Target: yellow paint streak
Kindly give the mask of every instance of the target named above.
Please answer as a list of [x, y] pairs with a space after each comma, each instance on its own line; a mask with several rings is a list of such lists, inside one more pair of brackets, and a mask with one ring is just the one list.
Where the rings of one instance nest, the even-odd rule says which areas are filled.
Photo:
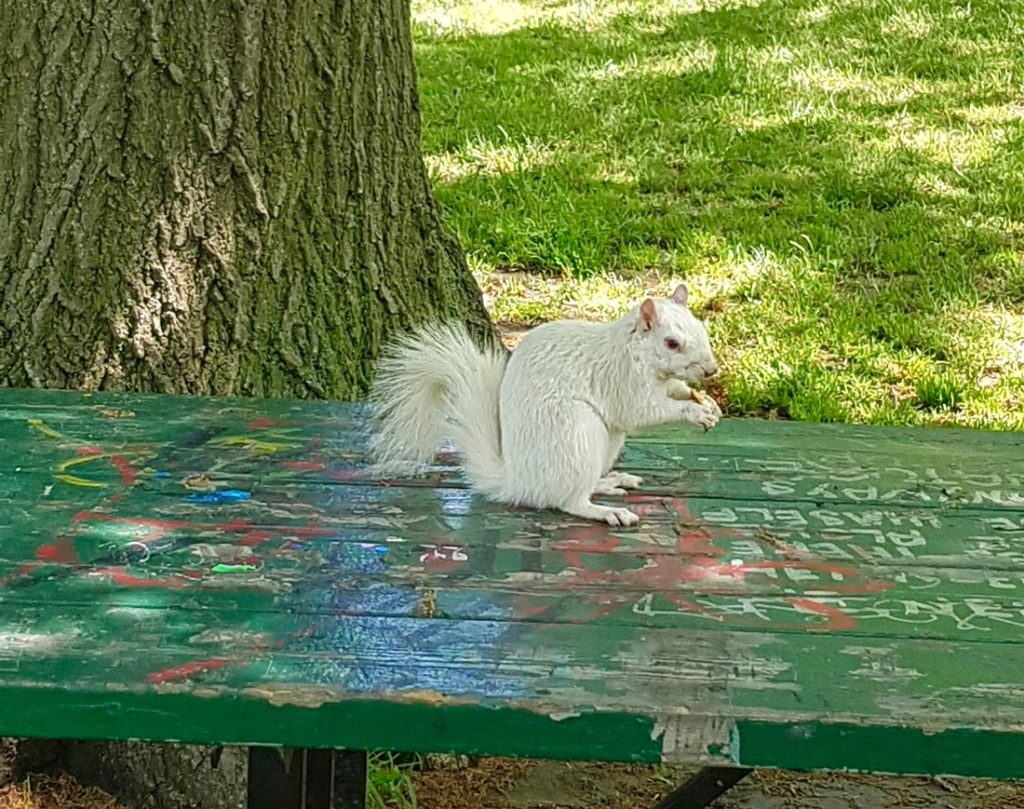
[[28, 419], [27, 421], [30, 427], [48, 437], [58, 439], [65, 439], [64, 435], [45, 424], [41, 419]]
[[291, 443], [266, 441], [243, 435], [225, 437], [210, 441], [210, 445], [221, 446], [241, 446], [255, 451], [262, 454], [272, 454], [295, 448], [297, 444]]
[[64, 474], [56, 474], [54, 478], [70, 485], [86, 488], [105, 488], [107, 484], [72, 475]]

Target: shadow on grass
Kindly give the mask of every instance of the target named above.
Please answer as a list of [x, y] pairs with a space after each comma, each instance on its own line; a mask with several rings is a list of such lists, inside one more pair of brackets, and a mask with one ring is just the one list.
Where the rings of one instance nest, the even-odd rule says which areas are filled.
[[[685, 274], [698, 284], [730, 363], [729, 392], [735, 411], [771, 411], [816, 420], [957, 421], [985, 426], [1024, 426], [1024, 377], [1021, 370], [1024, 212], [1024, 110], [1018, 92], [1024, 48], [1024, 9], [986, 1], [958, 9], [945, 2], [866, 2], [840, 8], [802, 0], [769, 0], [687, 13], [659, 13], [651, 3], [589, 31], [548, 22], [498, 35], [418, 36], [427, 153], [439, 195], [467, 248], [486, 267], [557, 271], [575, 277]], [[947, 397], [920, 393], [949, 388]]]

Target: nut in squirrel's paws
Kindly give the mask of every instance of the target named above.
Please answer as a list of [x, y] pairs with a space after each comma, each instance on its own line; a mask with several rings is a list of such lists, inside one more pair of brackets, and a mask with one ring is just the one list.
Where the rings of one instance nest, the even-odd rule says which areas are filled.
[[669, 398], [680, 401], [693, 401], [701, 405], [706, 405], [714, 401], [713, 399], [702, 391], [698, 389], [690, 387], [686, 382], [679, 378], [662, 373], [658, 378], [666, 383], [666, 392]]
[[[700, 405], [708, 407], [713, 407], [715, 403], [713, 399], [709, 395], [698, 389], [692, 388], [687, 388], [686, 396], [677, 396], [671, 398], [678, 398], [681, 400], [687, 400], [692, 401]], [[669, 395], [672, 396], [672, 390]]]
[[721, 416], [721, 409], [712, 397], [700, 390], [691, 387], [685, 382], [677, 377], [671, 376], [665, 373], [660, 373], [658, 379], [666, 383], [666, 393], [672, 400], [692, 402], [700, 409], [694, 414], [686, 419], [707, 431], [716, 426]]
[[669, 378], [666, 384], [666, 392], [669, 398], [678, 401], [684, 401], [693, 399], [695, 394], [698, 392], [691, 388], [683, 381], [675, 378]]

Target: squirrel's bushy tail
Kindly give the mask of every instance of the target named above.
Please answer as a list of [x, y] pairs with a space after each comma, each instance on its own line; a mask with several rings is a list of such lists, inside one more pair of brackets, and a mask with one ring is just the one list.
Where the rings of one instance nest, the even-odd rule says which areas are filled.
[[478, 347], [461, 323], [425, 326], [397, 340], [379, 360], [370, 398], [372, 422], [369, 448], [375, 471], [380, 474], [411, 474], [433, 460], [444, 437], [450, 437], [458, 448], [466, 475], [474, 489], [495, 496], [502, 488], [503, 471], [499, 413], [500, 389], [509, 355], [499, 349]]

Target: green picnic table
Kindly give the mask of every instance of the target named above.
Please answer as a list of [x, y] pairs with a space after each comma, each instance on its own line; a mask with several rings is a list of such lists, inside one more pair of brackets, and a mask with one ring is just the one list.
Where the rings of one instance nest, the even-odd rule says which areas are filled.
[[[423, 479], [382, 481], [366, 475], [360, 408], [336, 403], [0, 390], [0, 736], [249, 745], [251, 807], [327, 807], [336, 788], [342, 807], [362, 807], [365, 750], [381, 749], [632, 762], [691, 763], [706, 769], [661, 804], [665, 807], [704, 806], [751, 768], [844, 769], [897, 773], [1024, 778], [1024, 436], [951, 429], [888, 429], [728, 419], [710, 433], [674, 427], [631, 438], [620, 464], [647, 482], [628, 502], [643, 518], [634, 530], [582, 522], [561, 514], [497, 506], [470, 495], [448, 457]], [[298, 750], [299, 758], [278, 755], [275, 746]]]

